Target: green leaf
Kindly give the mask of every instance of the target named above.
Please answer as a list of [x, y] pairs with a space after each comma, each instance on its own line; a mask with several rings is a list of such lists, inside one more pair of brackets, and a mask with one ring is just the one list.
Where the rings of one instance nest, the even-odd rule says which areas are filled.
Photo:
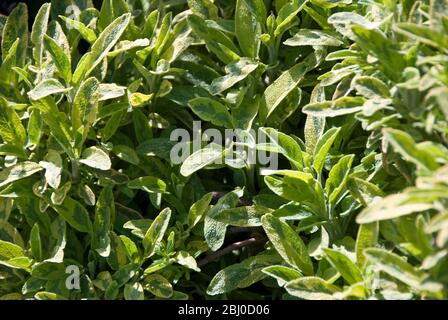
[[228, 209], [221, 211], [215, 216], [217, 220], [224, 223], [228, 225], [243, 227], [254, 227], [261, 226], [261, 220], [262, 216], [273, 211], [274, 210], [259, 206], [243, 206], [245, 207], [240, 207]]
[[[328, 86], [336, 84], [341, 81], [349, 78], [359, 68], [357, 65], [353, 65], [343, 66], [341, 62], [340, 66], [338, 63], [331, 71], [329, 71], [323, 74], [318, 77], [318, 80], [320, 80], [320, 86], [323, 87], [328, 87]], [[326, 102], [321, 100], [320, 100], [317, 102]]]
[[131, 189], [139, 189], [149, 193], [166, 193], [166, 183], [162, 180], [158, 178], [150, 176], [144, 176], [133, 180], [128, 183], [128, 187]]
[[235, 10], [235, 33], [241, 48], [245, 56], [253, 58], [257, 57], [260, 47], [260, 36], [262, 33], [264, 23], [266, 19], [266, 10], [264, 2], [261, 0], [254, 0], [250, 1], [246, 0], [237, 0]]
[[73, 135], [75, 136], [75, 145], [79, 151], [87, 137], [90, 128], [96, 120], [98, 110], [99, 88], [99, 83], [97, 79], [92, 77], [82, 82], [76, 94], [73, 102], [71, 115]]
[[423, 280], [425, 277], [425, 273], [415, 268], [407, 262], [401, 257], [393, 253], [387, 251], [383, 249], [375, 248], [368, 248], [364, 250], [364, 254], [366, 258], [382, 271], [393, 277], [414, 288], [419, 289]]
[[335, 32], [318, 30], [304, 29], [300, 29], [293, 37], [286, 40], [284, 44], [288, 46], [340, 46], [344, 43], [338, 38], [338, 34]]
[[24, 249], [17, 245], [6, 241], [0, 240], [0, 259], [1, 261], [5, 261], [16, 258], [21, 257], [25, 255]]
[[311, 211], [298, 203], [293, 201], [290, 202], [282, 205], [272, 213], [275, 216], [285, 221], [290, 220], [294, 221], [295, 220], [303, 220], [311, 217], [313, 214]]
[[171, 284], [166, 278], [161, 275], [157, 274], [152, 274], [148, 276], [147, 276], [144, 281], [144, 289], [149, 291], [154, 295], [157, 297], [162, 298], [166, 298], [166, 299], [170, 298], [173, 294], [173, 289]]
[[61, 84], [58, 80], [54, 79], [46, 79], [38, 84], [34, 89], [28, 92], [28, 95], [30, 99], [36, 101], [42, 99], [51, 95], [60, 94], [67, 92], [71, 89], [67, 88]]
[[328, 179], [326, 180], [325, 189], [329, 197], [329, 202], [334, 205], [338, 202], [347, 188], [347, 182], [348, 178], [351, 168], [354, 157], [354, 155], [346, 155], [341, 158], [333, 167], [329, 173]]
[[[52, 18], [55, 19], [60, 15], [65, 14], [73, 14], [76, 16], [77, 12], [78, 14], [87, 9], [93, 7], [92, 2], [91, 0], [59, 0], [55, 1], [52, 1], [52, 5], [51, 12]], [[69, 9], [68, 11], [66, 10]]]
[[266, 89], [263, 95], [263, 102], [266, 109], [265, 112], [265, 118], [268, 118], [269, 116], [287, 96], [298, 84], [303, 78], [308, 71], [314, 68], [319, 64], [322, 57], [320, 57], [318, 53], [310, 55], [302, 61], [283, 73], [268, 87]]
[[[11, 86], [16, 80], [15, 73], [19, 73], [19, 78], [24, 73], [22, 69], [18, 68], [15, 60], [17, 55], [17, 51], [19, 43], [19, 39], [17, 39], [12, 45], [10, 50], [7, 56], [3, 58], [2, 64], [0, 66], [0, 84]], [[25, 81], [29, 81], [28, 77], [24, 77]]]
[[263, 269], [262, 272], [276, 279], [279, 283], [279, 285], [283, 286], [286, 283], [296, 279], [302, 277], [301, 273], [295, 269], [286, 266], [278, 265], [272, 265], [274, 266], [269, 266]]
[[40, 225], [36, 224], [32, 227], [30, 235], [30, 245], [31, 253], [35, 260], [37, 261], [41, 261], [43, 257], [42, 246], [41, 238], [40, 233], [39, 226]]
[[333, 8], [339, 6], [344, 7], [344, 5], [350, 4], [354, 1], [352, 0], [311, 0], [312, 3], [318, 5], [322, 6], [324, 8], [328, 9]]
[[210, 0], [187, 0], [189, 8], [190, 8], [193, 13], [205, 19], [209, 18], [214, 19], [218, 18], [218, 7]]
[[111, 161], [107, 153], [105, 152], [101, 149], [97, 147], [91, 147], [86, 149], [85, 149], [82, 154], [82, 159], [79, 160], [79, 162], [87, 166], [97, 169], [105, 171], [105, 170], [109, 170], [111, 167]]
[[442, 230], [448, 226], [448, 213], [446, 212], [442, 212], [432, 217], [428, 224], [426, 225], [425, 229], [427, 233], [431, 233], [436, 232]]
[[324, 248], [323, 250], [327, 259], [330, 263], [341, 275], [345, 279], [348, 284], [352, 285], [359, 282], [363, 281], [363, 278], [359, 269], [355, 264], [355, 263], [351, 261], [349, 257], [338, 251], [328, 248]]
[[305, 140], [306, 152], [310, 154], [314, 153], [317, 142], [324, 133], [325, 125], [325, 118], [308, 115], [305, 124], [305, 131], [304, 129]]
[[0, 172], [0, 188], [1, 188], [15, 181], [23, 179], [32, 175], [44, 169], [36, 163], [28, 161], [24, 161], [13, 166], [7, 168]]
[[333, 143], [341, 130], [340, 128], [331, 128], [319, 139], [315, 147], [313, 158], [313, 166], [318, 175], [320, 175], [322, 171], [324, 164], [325, 159]]
[[[68, 192], [71, 188], [71, 182], [69, 181], [66, 183], [60, 188], [54, 191], [51, 196], [51, 202], [55, 205], [61, 205], [65, 198]], [[93, 204], [88, 203], [91, 205]]]
[[60, 280], [65, 279], [67, 275], [65, 272], [65, 268], [64, 264], [57, 263], [45, 261], [34, 265], [32, 269], [31, 275], [36, 278], [44, 280]]
[[363, 109], [364, 99], [360, 97], [342, 97], [333, 101], [327, 101], [309, 104], [302, 109], [305, 114], [322, 117], [335, 117], [355, 113], [360, 111]]
[[296, 297], [307, 300], [335, 300], [333, 294], [339, 291], [338, 287], [320, 278], [316, 277], [304, 277], [288, 282], [285, 287], [285, 288], [288, 293]]
[[52, 137], [56, 140], [60, 147], [66, 152], [68, 156], [72, 159], [76, 158], [76, 157], [71, 144], [72, 140], [69, 127], [67, 124], [67, 120], [64, 114], [59, 112], [58, 108], [54, 100], [49, 98], [46, 98], [33, 103], [33, 105], [37, 107], [41, 113], [43, 119], [50, 129], [50, 133]]
[[49, 234], [50, 230], [51, 224], [50, 218], [46, 212], [41, 212], [39, 208], [39, 203], [38, 199], [31, 197], [18, 197], [15, 201], [18, 208], [20, 212], [24, 217], [27, 222], [31, 225], [38, 224], [41, 232], [44, 234]]
[[156, 57], [160, 57], [160, 56], [163, 52], [165, 50], [165, 46], [168, 42], [170, 29], [171, 28], [172, 18], [172, 14], [173, 13], [170, 12], [166, 13], [162, 20], [161, 26], [154, 45], [154, 49], [155, 53], [152, 57], [152, 65], [155, 66]]
[[208, 27], [206, 21], [200, 17], [193, 14], [194, 15], [189, 15], [187, 19], [190, 26], [196, 35], [203, 40], [204, 40], [209, 51], [216, 55], [221, 61], [227, 64], [236, 61], [240, 58], [238, 54], [239, 50], [238, 49], [230, 38], [226, 34], [215, 28]]
[[72, 76], [71, 63], [71, 57], [64, 52], [63, 48], [53, 39], [46, 35], [44, 35], [44, 40], [45, 48], [50, 54], [60, 74], [64, 79], [66, 84], [69, 84]]
[[111, 222], [115, 216], [115, 208], [114, 197], [112, 189], [113, 188], [107, 187], [101, 191], [95, 209], [95, 216], [94, 220], [93, 229], [92, 248], [97, 251], [100, 256], [104, 257], [108, 257], [110, 253], [111, 248], [110, 244], [111, 242], [109, 234], [111, 227]]
[[[124, 235], [120, 235], [119, 237], [126, 251], [128, 258], [132, 261], [130, 262], [135, 263], [137, 264], [141, 262], [142, 258], [139, 250], [135, 242], [131, 240], [131, 239]], [[140, 237], [143, 238], [143, 235]]]
[[435, 207], [435, 202], [447, 197], [446, 193], [446, 189], [426, 189], [410, 188], [401, 193], [390, 195], [382, 199], [375, 201], [366, 208], [357, 216], [356, 221], [361, 224], [369, 223], [377, 221], [387, 220], [395, 218], [417, 212], [422, 212], [431, 209]]
[[[210, 87], [210, 92], [212, 95], [216, 95], [230, 88], [247, 77], [251, 73], [256, 70], [259, 64], [250, 59], [242, 58], [235, 62], [228, 64], [225, 68], [226, 75], [222, 77], [213, 80]], [[243, 2], [246, 0], [242, 0]]]
[[90, 43], [94, 43], [97, 39], [96, 33], [95, 32], [80, 21], [75, 20], [62, 16], [60, 16], [60, 17], [66, 25], [66, 26], [71, 28], [72, 29], [76, 29], [85, 40]]
[[369, 224], [361, 224], [359, 227], [356, 242], [356, 247], [355, 247], [357, 263], [358, 266], [363, 267], [365, 263], [366, 259], [364, 255], [364, 249], [371, 247], [374, 247], [377, 243], [379, 231], [379, 222], [374, 222]]
[[299, 235], [286, 223], [271, 214], [267, 214], [262, 217], [262, 225], [269, 239], [272, 243], [277, 251], [288, 264], [296, 268], [306, 275], [313, 275], [313, 266], [306, 247]]
[[372, 183], [354, 176], [349, 178], [348, 186], [351, 193], [363, 206], [367, 206], [377, 197], [383, 197], [384, 193], [378, 186]]
[[[66, 234], [67, 226], [65, 221], [62, 216], [57, 216], [52, 222], [50, 228], [49, 226], [51, 236], [55, 240], [54, 244], [49, 252], [49, 256], [45, 261], [57, 263], [62, 263], [64, 259], [64, 250], [66, 246], [67, 241]], [[47, 215], [45, 219], [39, 217], [38, 223], [39, 221], [39, 226], [47, 227], [45, 223], [48, 218], [48, 225], [50, 225], [49, 217]], [[44, 222], [40, 222], [41, 219]], [[40, 230], [44, 230], [43, 228]], [[30, 203], [33, 204], [33, 202]]]
[[189, 252], [183, 251], [179, 251], [175, 258], [177, 263], [190, 269], [195, 271], [200, 272], [200, 270], [197, 266], [197, 263], [193, 256], [188, 253]]
[[19, 117], [15, 111], [8, 104], [6, 100], [2, 97], [0, 97], [0, 135], [4, 142], [14, 145], [22, 149], [25, 147], [26, 133], [24, 128]]
[[67, 196], [64, 200], [62, 204], [58, 206], [54, 206], [54, 210], [59, 214], [75, 229], [81, 232], [92, 233], [93, 229], [92, 223], [90, 219], [88, 211], [78, 202]]
[[398, 32], [403, 34], [418, 41], [426, 44], [433, 47], [438, 48], [445, 48], [445, 52], [448, 48], [448, 38], [445, 33], [437, 30], [429, 26], [413, 23], [396, 23], [395, 28]]
[[0, 265], [3, 265], [10, 268], [16, 269], [20, 269], [24, 270], [29, 273], [30, 272], [30, 268], [33, 262], [34, 261], [27, 257], [22, 257], [12, 258], [12, 259], [4, 261], [0, 260]]
[[39, 10], [35, 18], [31, 34], [31, 41], [34, 45], [33, 54], [34, 60], [38, 68], [42, 67], [44, 48], [43, 50], [44, 46], [43, 42], [45, 33], [46, 35], [50, 13], [51, 3], [45, 3]]
[[148, 39], [137, 39], [133, 41], [125, 40], [121, 41], [116, 45], [114, 51], [109, 52], [107, 57], [111, 58], [115, 57], [121, 53], [126, 53], [124, 52], [130, 51], [136, 48], [145, 47], [149, 47], [150, 43]]
[[190, 46], [194, 44], [195, 40], [192, 34], [192, 30], [188, 24], [189, 23], [185, 20], [180, 23], [178, 23], [174, 26], [173, 31], [168, 40], [169, 46], [166, 44], [163, 49], [164, 49], [162, 54], [160, 58], [167, 61], [171, 63], [175, 62]]
[[108, 256], [107, 261], [112, 268], [116, 271], [113, 276], [113, 280], [116, 281], [118, 286], [122, 286], [132, 278], [135, 274], [135, 270], [137, 266], [132, 264], [128, 264], [129, 260], [126, 247], [121, 238], [122, 237], [117, 236], [114, 232], [110, 232], [111, 245], [111, 249], [109, 257]]
[[29, 38], [28, 25], [28, 10], [26, 4], [20, 2], [15, 9], [11, 12], [3, 29], [2, 38], [2, 56], [3, 58], [7, 57], [8, 53], [13, 46], [15, 41], [19, 38], [17, 49], [15, 56], [15, 61], [14, 66], [21, 67], [25, 66]]
[[125, 145], [114, 145], [113, 150], [117, 157], [121, 159], [134, 165], [138, 165], [140, 162], [138, 155], [134, 149]]
[[39, 161], [39, 165], [45, 168], [45, 177], [48, 184], [54, 189], [58, 189], [61, 181], [61, 177], [63, 168], [63, 162], [61, 157], [58, 152], [50, 149], [44, 159], [44, 161]]
[[128, 4], [125, 0], [106, 0], [101, 2], [102, 3], [98, 20], [98, 26], [100, 30], [104, 30], [112, 21], [121, 15], [125, 13], [130, 12]]
[[355, 36], [357, 44], [366, 52], [373, 55], [378, 58], [378, 62], [382, 65], [386, 74], [393, 79], [397, 79], [406, 66], [406, 61], [402, 53], [397, 49], [393, 42], [389, 39], [378, 29], [367, 29], [366, 26], [356, 25], [351, 27]]
[[225, 151], [221, 146], [215, 143], [211, 143], [202, 149], [197, 151], [192, 154], [182, 163], [180, 171], [181, 174], [186, 177], [191, 175], [197, 171], [207, 166], [208, 165], [212, 164], [216, 161], [221, 159], [224, 155]]
[[232, 109], [232, 120], [235, 128], [245, 130], [250, 130], [255, 119], [257, 115], [260, 103], [260, 96], [256, 96], [253, 98], [246, 95], [238, 108]]
[[129, 100], [131, 106], [135, 108], [137, 107], [141, 107], [150, 102], [153, 97], [153, 94], [149, 95], [144, 94], [137, 92], [131, 94]]
[[103, 141], [107, 141], [112, 138], [112, 137], [117, 131], [121, 124], [121, 122], [124, 117], [126, 113], [126, 110], [124, 110], [113, 113], [107, 122], [105, 126], [101, 131], [101, 136]]
[[91, 51], [85, 55], [83, 57], [80, 61], [73, 76], [73, 82], [78, 85], [84, 78], [88, 77], [99, 63], [106, 57], [109, 52], [118, 41], [128, 25], [131, 17], [132, 16], [128, 13], [121, 16], [115, 20], [100, 34], [98, 38], [92, 46]]
[[352, 30], [352, 26], [357, 25], [364, 26], [367, 28], [378, 28], [378, 23], [372, 22], [365, 17], [359, 14], [352, 11], [348, 12], [349, 11], [343, 11], [341, 12], [337, 12], [331, 15], [328, 19], [328, 23], [332, 24], [335, 29], [344, 36], [354, 41], [356, 40], [356, 36]]
[[278, 171], [273, 171], [272, 174], [283, 175], [283, 180], [276, 177], [270, 176], [265, 177], [265, 182], [270, 189], [276, 194], [288, 200], [295, 201], [308, 206], [310, 210], [316, 214], [323, 216], [326, 212], [325, 205], [323, 197], [322, 190], [316, 182], [312, 174], [297, 171], [287, 170], [280, 170]]
[[144, 300], [144, 295], [143, 286], [139, 283], [137, 282], [133, 284], [126, 284], [124, 288], [124, 296], [125, 300]]
[[222, 246], [224, 242], [227, 224], [217, 220], [217, 217], [221, 211], [228, 209], [233, 208], [238, 204], [238, 200], [240, 196], [237, 191], [233, 191], [228, 193], [224, 196], [220, 198], [216, 204], [208, 211], [205, 217], [204, 226], [204, 237], [209, 247], [212, 251], [216, 251]]
[[145, 257], [151, 257], [155, 252], [157, 248], [160, 244], [168, 227], [171, 216], [171, 209], [166, 208], [160, 212], [147, 231], [143, 240], [143, 246], [145, 250]]
[[[107, 84], [103, 83], [105, 84], [99, 84], [99, 101], [103, 101], [110, 100], [124, 96], [126, 92], [126, 87], [117, 85], [112, 83], [113, 84]], [[128, 105], [125, 103], [119, 103], [115, 105], [121, 104], [125, 104], [127, 108]]]
[[232, 119], [229, 113], [226, 106], [215, 100], [208, 98], [203, 97], [190, 100], [188, 104], [194, 113], [200, 117], [203, 121], [209, 121], [217, 126], [222, 126], [226, 128], [233, 128]]
[[419, 168], [425, 170], [429, 170], [433, 171], [439, 167], [436, 160], [432, 153], [421, 150], [414, 140], [410, 135], [405, 132], [399, 130], [393, 129], [385, 129], [384, 132], [384, 136], [387, 141], [391, 143], [396, 152], [398, 152], [404, 159], [413, 163]]
[[267, 276], [261, 271], [266, 267], [272, 265], [278, 262], [279, 260], [278, 256], [268, 252], [265, 252], [248, 258], [239, 263], [228, 266], [223, 269], [216, 274], [211, 281], [207, 289], [207, 295], [217, 295], [232, 291], [238, 288], [245, 288], [265, 278]]
[[170, 153], [172, 149], [176, 144], [176, 142], [171, 140], [167, 138], [154, 138], [143, 142], [137, 146], [136, 150], [138, 154], [144, 155], [149, 157], [153, 156], [168, 160], [170, 160]]
[[297, 24], [297, 16], [300, 11], [304, 8], [306, 8], [306, 4], [309, 0], [297, 0], [293, 1], [290, 1], [281, 7], [278, 11], [278, 16], [276, 20], [276, 27], [274, 31], [274, 36], [280, 39], [284, 33], [290, 28], [296, 24]]
[[51, 300], [55, 300], [59, 301], [64, 300], [68, 300], [67, 298], [61, 295], [51, 292], [42, 291], [37, 293], [34, 296], [36, 300], [44, 300], [42, 301]]
[[302, 151], [296, 140], [289, 136], [272, 128], [262, 128], [262, 130], [270, 139], [270, 143], [277, 148], [278, 152], [284, 155], [297, 169], [301, 170], [303, 167], [303, 162]]
[[361, 95], [368, 99], [385, 99], [390, 98], [391, 94], [389, 89], [385, 83], [378, 79], [373, 77], [365, 76], [356, 77], [353, 81], [353, 86], [357, 91]]
[[7, 155], [16, 157], [21, 158], [25, 158], [27, 157], [25, 152], [23, 148], [9, 144], [0, 144], [0, 155], [5, 156]]
[[199, 200], [192, 205], [189, 211], [187, 218], [187, 222], [190, 229], [192, 228], [200, 222], [204, 217], [207, 211], [209, 210], [211, 201], [213, 196], [213, 193], [207, 193]]

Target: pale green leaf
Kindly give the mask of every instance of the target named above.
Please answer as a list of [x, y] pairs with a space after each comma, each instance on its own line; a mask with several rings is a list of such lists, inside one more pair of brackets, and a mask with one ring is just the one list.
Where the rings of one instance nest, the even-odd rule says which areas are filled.
[[261, 271], [266, 267], [272, 265], [278, 262], [279, 260], [278, 256], [271, 253], [261, 253], [261, 254], [247, 258], [241, 262], [227, 267], [218, 272], [211, 281], [207, 289], [207, 294], [212, 295], [216, 295], [232, 291], [238, 288], [245, 288], [265, 278], [267, 276]]
[[194, 113], [200, 117], [203, 121], [209, 121], [217, 126], [223, 126], [227, 128], [233, 128], [232, 119], [228, 110], [226, 106], [217, 101], [213, 99], [207, 98], [203, 98], [197, 98], [190, 100], [188, 104]]
[[28, 95], [31, 100], [38, 100], [42, 99], [51, 95], [60, 94], [64, 93], [70, 90], [70, 88], [67, 88], [61, 84], [58, 80], [54, 79], [46, 79], [38, 84], [34, 89], [28, 92]]
[[91, 147], [86, 149], [85, 149], [82, 154], [82, 159], [79, 160], [79, 162], [85, 165], [96, 169], [103, 170], [109, 170], [111, 167], [111, 161], [107, 153], [101, 149], [97, 147]]
[[284, 44], [288, 46], [341, 46], [343, 43], [339, 38], [336, 32], [318, 30], [304, 29], [300, 29], [293, 37], [286, 40]]
[[99, 63], [106, 57], [109, 52], [118, 41], [128, 25], [130, 20], [131, 15], [128, 13], [121, 16], [115, 20], [100, 34], [98, 38], [92, 46], [91, 51], [84, 56], [79, 63], [73, 76], [73, 81], [75, 84], [79, 84], [83, 78], [88, 77]]
[[150, 176], [144, 176], [133, 180], [128, 183], [128, 187], [131, 189], [139, 189], [149, 193], [166, 193], [166, 187], [167, 189], [166, 183], [162, 180], [158, 178]]
[[285, 288], [288, 293], [299, 298], [307, 300], [335, 300], [333, 294], [339, 291], [338, 287], [320, 278], [316, 277], [304, 277], [288, 282], [285, 287]]
[[184, 176], [190, 176], [195, 172], [207, 166], [208, 165], [212, 164], [216, 161], [222, 159], [225, 151], [221, 146], [215, 143], [211, 143], [202, 149], [197, 151], [192, 154], [183, 162], [181, 166], [180, 173]]
[[0, 172], [0, 188], [1, 188], [15, 181], [23, 179], [32, 175], [44, 169], [36, 163], [28, 161], [26, 161], [17, 164], [11, 167], [6, 168]]
[[143, 244], [145, 251], [145, 257], [151, 257], [155, 252], [157, 248], [160, 244], [163, 238], [168, 227], [169, 222], [171, 217], [171, 209], [167, 208], [163, 209], [152, 223], [147, 231], [143, 240]]
[[296, 268], [306, 275], [313, 275], [313, 266], [306, 247], [299, 235], [286, 223], [275, 217], [271, 214], [267, 214], [262, 217], [262, 225], [269, 239], [272, 243], [277, 251], [288, 264]]

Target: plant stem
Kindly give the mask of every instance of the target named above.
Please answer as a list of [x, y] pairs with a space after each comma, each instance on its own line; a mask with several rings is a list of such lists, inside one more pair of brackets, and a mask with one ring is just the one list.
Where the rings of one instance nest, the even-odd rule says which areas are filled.
[[231, 252], [235, 250], [237, 250], [247, 246], [252, 246], [258, 244], [264, 243], [267, 239], [265, 237], [259, 238], [253, 237], [246, 240], [236, 242], [228, 246], [209, 255], [204, 258], [197, 263], [198, 267], [201, 267], [211, 262], [212, 262], [218, 258], [230, 253]]
[[253, 164], [251, 164], [246, 167], [246, 172], [248, 188], [249, 193], [254, 194], [256, 194], [256, 190], [255, 171], [255, 165]]
[[72, 160], [72, 180], [73, 182], [77, 182], [79, 179], [79, 164], [76, 160]]

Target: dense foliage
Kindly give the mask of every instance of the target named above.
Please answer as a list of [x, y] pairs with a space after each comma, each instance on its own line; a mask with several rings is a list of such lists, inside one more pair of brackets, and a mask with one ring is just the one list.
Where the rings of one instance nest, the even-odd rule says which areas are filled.
[[[27, 5], [21, 3], [7, 16], [0, 15], [2, 39], [0, 78], [0, 299], [447, 299], [448, 288], [448, 0], [168, 0], [104, 0], [98, 9], [88, 0], [59, 0], [45, 3], [29, 26]], [[172, 157], [174, 130], [184, 128], [193, 135], [199, 132], [193, 121], [201, 120], [201, 131], [236, 129], [237, 138], [224, 144], [199, 140], [199, 149], [177, 163]], [[235, 147], [278, 155], [278, 167], [266, 171], [261, 163], [248, 162]], [[271, 139], [262, 144], [248, 132], [252, 130]], [[193, 141], [182, 144], [189, 150], [198, 145]]]

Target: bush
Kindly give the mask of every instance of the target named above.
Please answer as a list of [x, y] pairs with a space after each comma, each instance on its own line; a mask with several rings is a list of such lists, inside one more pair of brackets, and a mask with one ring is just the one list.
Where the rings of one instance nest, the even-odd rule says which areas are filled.
[[27, 5], [19, 4], [8, 17], [1, 15], [2, 45], [0, 76], [0, 299], [8, 299], [282, 299], [447, 299], [448, 245], [448, 4], [442, 0], [357, 1], [353, 0], [208, 0], [166, 1], [104, 0], [99, 10], [88, 0], [45, 2], [29, 27]]

